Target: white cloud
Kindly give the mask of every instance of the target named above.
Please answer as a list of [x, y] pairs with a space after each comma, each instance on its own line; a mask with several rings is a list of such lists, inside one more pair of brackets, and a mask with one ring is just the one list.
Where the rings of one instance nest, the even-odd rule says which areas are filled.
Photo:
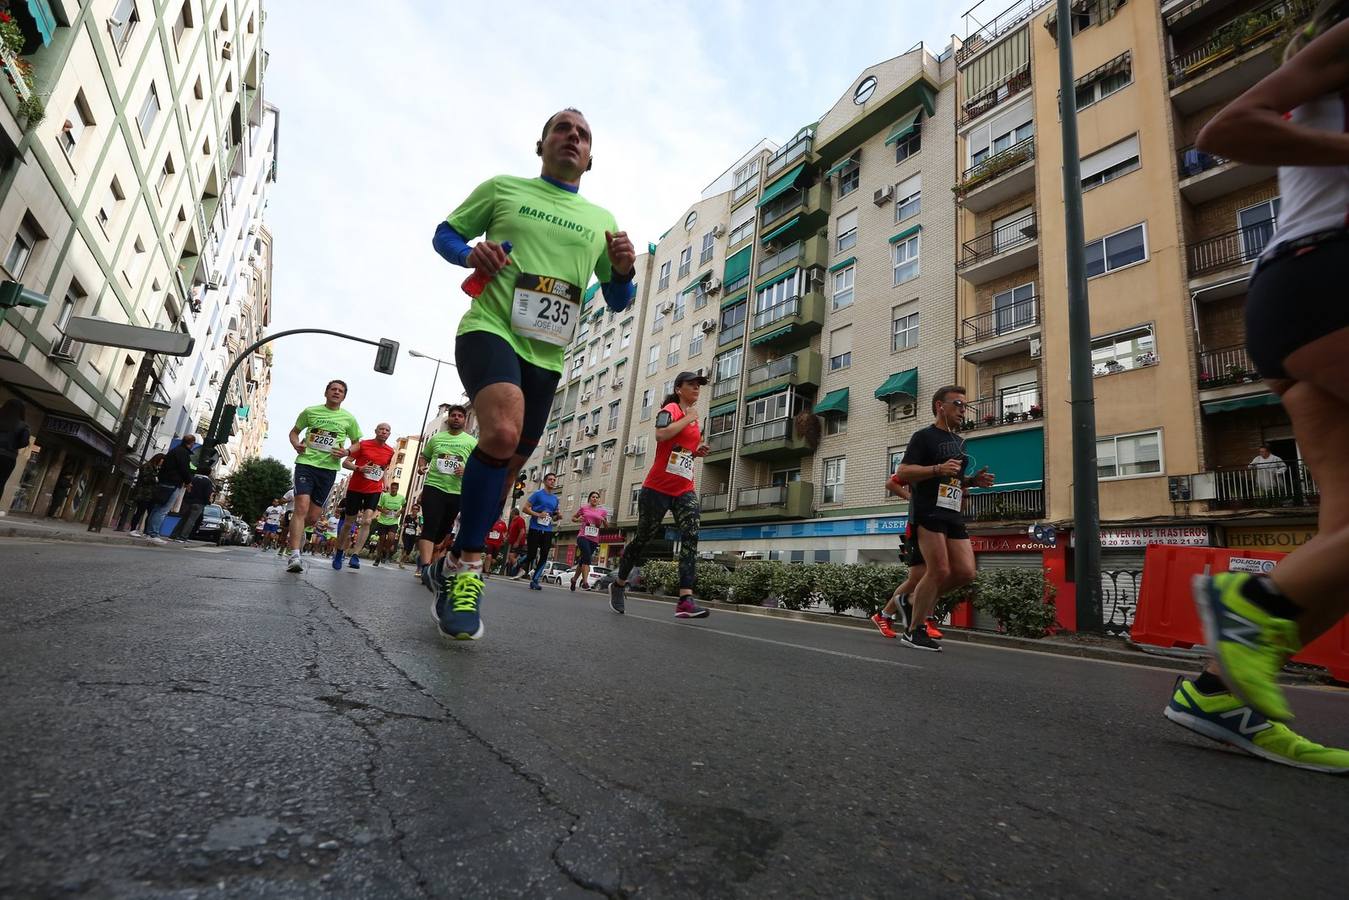
[[[519, 2], [465, 12], [461, 4], [384, 0], [376, 14], [354, 4], [313, 4], [270, 2], [264, 40], [271, 56], [263, 90], [282, 111], [278, 175], [266, 217], [275, 237], [273, 331], [311, 326], [400, 341], [403, 346], [453, 361], [454, 329], [468, 303], [457, 287], [467, 272], [441, 261], [429, 244], [435, 226], [478, 182], [497, 173], [537, 173], [534, 144], [546, 116], [566, 105], [584, 110], [594, 130], [595, 169], [582, 184], [587, 197], [611, 210], [639, 247], [663, 234], [710, 181], [763, 137], [783, 141], [824, 112], [863, 68], [903, 52], [923, 38], [940, 51], [963, 11], [951, 0], [881, 7], [863, 0], [777, 4], [758, 2], [602, 5]], [[350, 383], [348, 403], [368, 433], [379, 420], [392, 421], [395, 436], [418, 430], [434, 366], [403, 355], [392, 378], [372, 372], [375, 349], [329, 337], [300, 336], [278, 341], [269, 403], [270, 435], [264, 452], [289, 461], [286, 433], [301, 407], [322, 402], [323, 385], [335, 376]], [[463, 396], [454, 370], [442, 369], [435, 402]]]

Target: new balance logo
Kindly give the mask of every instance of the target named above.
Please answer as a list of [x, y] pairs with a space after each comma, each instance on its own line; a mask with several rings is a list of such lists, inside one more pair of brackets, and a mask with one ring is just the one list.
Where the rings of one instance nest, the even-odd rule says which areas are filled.
[[1236, 724], [1237, 731], [1244, 736], [1249, 736], [1270, 728], [1270, 723], [1249, 707], [1243, 707], [1220, 714], [1221, 719], [1241, 719]]
[[1252, 649], [1257, 649], [1260, 632], [1259, 626], [1247, 619], [1229, 610], [1224, 610], [1220, 636], [1224, 640], [1239, 643]]

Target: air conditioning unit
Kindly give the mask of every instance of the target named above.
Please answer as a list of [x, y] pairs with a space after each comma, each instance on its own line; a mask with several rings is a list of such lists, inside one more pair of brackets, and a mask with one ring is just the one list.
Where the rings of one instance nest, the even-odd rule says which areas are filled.
[[579, 403], [584, 403], [589, 401], [591, 397], [591, 393], [587, 392], [581, 394], [579, 398]]
[[782, 248], [775, 242], [770, 242], [763, 243], [763, 251], [767, 254], [771, 255], [776, 253]]
[[225, 41], [222, 45], [221, 52], [222, 58], [228, 60], [232, 58], [232, 41]]
[[1042, 343], [1040, 338], [1031, 338], [1029, 343], [1030, 345], [1030, 358], [1040, 358], [1042, 351]]
[[873, 202], [879, 206], [894, 199], [894, 185], [888, 185], [874, 191]]
[[573, 462], [572, 471], [578, 473], [583, 470], [583, 464], [582, 460], [578, 459]]
[[714, 238], [720, 238], [724, 236], [726, 232], [726, 226], [718, 224], [712, 230], [712, 234]]
[[666, 314], [672, 311], [674, 306], [673, 301], [666, 300], [657, 306], [657, 313]]
[[218, 280], [208, 280], [206, 283], [206, 288], [210, 290], [218, 290], [221, 286], [221, 282]]
[[706, 283], [703, 290], [707, 293], [715, 293], [721, 290], [722, 283], [719, 279], [713, 278]]
[[69, 337], [62, 335], [59, 340], [54, 343], [48, 355], [53, 358], [63, 359], [73, 362], [82, 345], [78, 342]]
[[622, 379], [615, 379], [611, 384], [611, 388], [618, 389], [622, 387], [624, 383]]
[[717, 328], [717, 319], [709, 318], [703, 320], [699, 326], [702, 331], [708, 333], [715, 331]]
[[624, 456], [632, 456], [636, 454], [636, 443], [629, 443], [624, 445], [623, 452]]
[[823, 270], [819, 268], [814, 268], [809, 271], [808, 277], [810, 282], [816, 286], [824, 286], [826, 279], [825, 274]]
[[587, 436], [597, 436], [599, 432], [599, 425], [592, 425], [588, 426], [585, 432]]

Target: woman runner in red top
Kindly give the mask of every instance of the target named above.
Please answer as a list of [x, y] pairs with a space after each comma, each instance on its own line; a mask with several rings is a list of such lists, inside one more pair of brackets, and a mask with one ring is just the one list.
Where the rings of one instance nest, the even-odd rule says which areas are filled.
[[612, 610], [620, 614], [624, 613], [626, 584], [633, 568], [641, 562], [643, 548], [659, 533], [666, 512], [672, 512], [680, 537], [679, 574], [679, 596], [675, 616], [682, 618], [704, 618], [709, 611], [699, 606], [693, 593], [695, 577], [700, 514], [693, 478], [694, 458], [707, 455], [708, 446], [702, 439], [699, 423], [692, 413], [702, 387], [709, 380], [704, 376], [685, 371], [676, 376], [673, 393], [667, 396], [656, 420], [657, 445], [654, 462], [638, 495], [639, 521], [633, 538], [623, 550], [617, 579], [610, 586]]

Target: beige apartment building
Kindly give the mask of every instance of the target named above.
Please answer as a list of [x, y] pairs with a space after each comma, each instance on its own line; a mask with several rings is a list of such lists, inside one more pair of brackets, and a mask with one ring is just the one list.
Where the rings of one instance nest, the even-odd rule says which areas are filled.
[[[140, 456], [162, 448], [155, 425], [178, 434], [196, 424], [181, 403], [184, 392], [203, 389], [210, 374], [204, 364], [218, 349], [228, 323], [222, 302], [201, 295], [211, 286], [218, 235], [223, 238], [238, 178], [263, 147], [271, 153], [275, 134], [262, 129], [263, 17], [260, 0], [181, 0], [158, 4], [145, 0], [29, 0], [9, 6], [24, 37], [23, 47], [0, 49], [0, 53], [0, 278], [48, 296], [47, 307], [5, 310], [0, 328], [0, 401], [17, 396], [25, 402], [35, 442], [23, 455], [0, 503], [4, 510], [87, 521], [94, 507], [94, 484], [109, 464], [121, 419], [138, 403], [130, 396], [141, 353], [79, 343], [63, 333], [71, 316], [86, 316], [191, 333], [198, 343], [193, 357], [157, 360], [141, 418], [134, 424], [121, 477], [133, 474]], [[266, 378], [246, 392], [255, 403]]]
[[[1173, 0], [1164, 4], [1090, 0], [1073, 4], [1073, 35], [1091, 331], [1107, 627], [1128, 627], [1145, 545], [1156, 542], [1274, 546], [1301, 543], [1314, 523], [1315, 484], [1300, 463], [1287, 418], [1245, 355], [1242, 309], [1252, 263], [1271, 235], [1279, 195], [1273, 169], [1235, 164], [1193, 149], [1196, 133], [1217, 110], [1276, 67], [1285, 30], [1309, 10], [1311, 3], [1234, 0]], [[1040, 519], [1071, 525], [1073, 484], [1068, 371], [1068, 321], [1055, 10], [1049, 0], [1020, 0], [966, 38], [956, 49], [960, 105], [957, 115], [958, 292], [961, 322], [956, 344], [960, 376], [978, 396], [966, 447], [999, 473], [1005, 494], [976, 496], [971, 515], [989, 547]], [[1250, 465], [1262, 441], [1284, 462], [1273, 471]], [[1071, 585], [1063, 584], [1059, 605], [1071, 607]]]

